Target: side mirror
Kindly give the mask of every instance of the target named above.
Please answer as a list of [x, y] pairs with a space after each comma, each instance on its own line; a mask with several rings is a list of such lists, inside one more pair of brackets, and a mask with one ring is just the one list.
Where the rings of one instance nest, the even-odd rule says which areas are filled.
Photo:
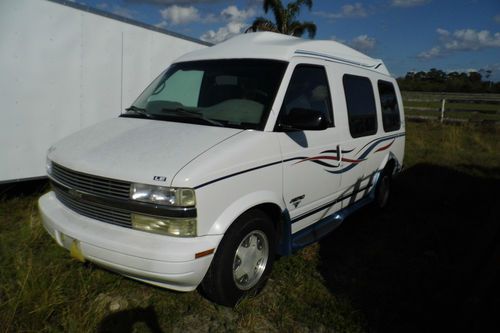
[[328, 128], [328, 123], [323, 113], [315, 110], [299, 108], [293, 108], [288, 115], [282, 117], [279, 124], [279, 128], [283, 131], [298, 131], [311, 130], [316, 131], [323, 130]]

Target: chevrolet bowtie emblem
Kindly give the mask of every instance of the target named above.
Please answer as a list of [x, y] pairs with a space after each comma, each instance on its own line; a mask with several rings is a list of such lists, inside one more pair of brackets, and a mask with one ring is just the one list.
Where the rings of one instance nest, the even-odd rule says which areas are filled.
[[82, 198], [82, 194], [76, 190], [73, 189], [69, 189], [68, 192], [68, 194], [72, 197], [76, 199], [80, 199]]

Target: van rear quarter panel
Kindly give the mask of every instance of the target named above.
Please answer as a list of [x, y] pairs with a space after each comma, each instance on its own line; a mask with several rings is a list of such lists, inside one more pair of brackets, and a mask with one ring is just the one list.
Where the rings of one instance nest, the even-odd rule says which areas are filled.
[[[364, 160], [357, 165], [351, 165], [347, 162], [343, 162], [342, 183], [342, 191], [346, 194], [374, 183], [377, 170], [383, 169], [390, 158], [396, 158], [398, 163], [402, 164], [404, 153], [404, 135], [405, 131], [404, 116], [401, 97], [396, 80], [391, 77], [371, 70], [333, 62], [328, 62], [328, 70], [334, 110], [335, 126], [344, 133], [344, 140], [338, 143], [348, 152], [343, 155], [344, 159], [357, 160]], [[372, 85], [375, 101], [377, 120], [377, 130], [375, 134], [356, 138], [352, 137], [349, 128], [349, 121], [343, 79], [346, 74], [354, 75], [368, 78]], [[394, 85], [400, 111], [401, 125], [400, 130], [385, 133], [382, 121], [380, 97], [377, 84], [379, 80], [387, 81]], [[344, 207], [361, 198], [367, 192], [365, 191], [344, 202]]]

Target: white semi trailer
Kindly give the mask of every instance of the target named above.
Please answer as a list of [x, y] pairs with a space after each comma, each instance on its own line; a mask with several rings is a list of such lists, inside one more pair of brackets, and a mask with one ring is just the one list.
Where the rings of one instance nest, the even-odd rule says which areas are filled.
[[148, 83], [175, 59], [187, 52], [206, 47], [207, 43], [97, 10], [72, 2], [60, 0], [1, 0], [0, 8], [0, 183], [41, 177], [45, 176], [45, 158], [47, 150], [53, 143], [71, 133], [106, 119], [116, 117], [134, 101]]

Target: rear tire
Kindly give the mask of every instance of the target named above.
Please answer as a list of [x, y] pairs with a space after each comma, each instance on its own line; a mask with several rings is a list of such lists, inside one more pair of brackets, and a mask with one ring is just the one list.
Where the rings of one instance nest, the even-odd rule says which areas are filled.
[[245, 213], [236, 220], [226, 232], [218, 247], [210, 267], [201, 285], [203, 291], [206, 297], [212, 301], [221, 305], [232, 307], [245, 297], [255, 295], [264, 287], [272, 268], [275, 252], [275, 230], [272, 222], [266, 214], [259, 210], [252, 210]]
[[380, 209], [384, 209], [388, 204], [391, 192], [392, 179], [391, 172], [386, 168], [381, 174], [376, 186], [375, 193], [375, 203], [376, 207]]

